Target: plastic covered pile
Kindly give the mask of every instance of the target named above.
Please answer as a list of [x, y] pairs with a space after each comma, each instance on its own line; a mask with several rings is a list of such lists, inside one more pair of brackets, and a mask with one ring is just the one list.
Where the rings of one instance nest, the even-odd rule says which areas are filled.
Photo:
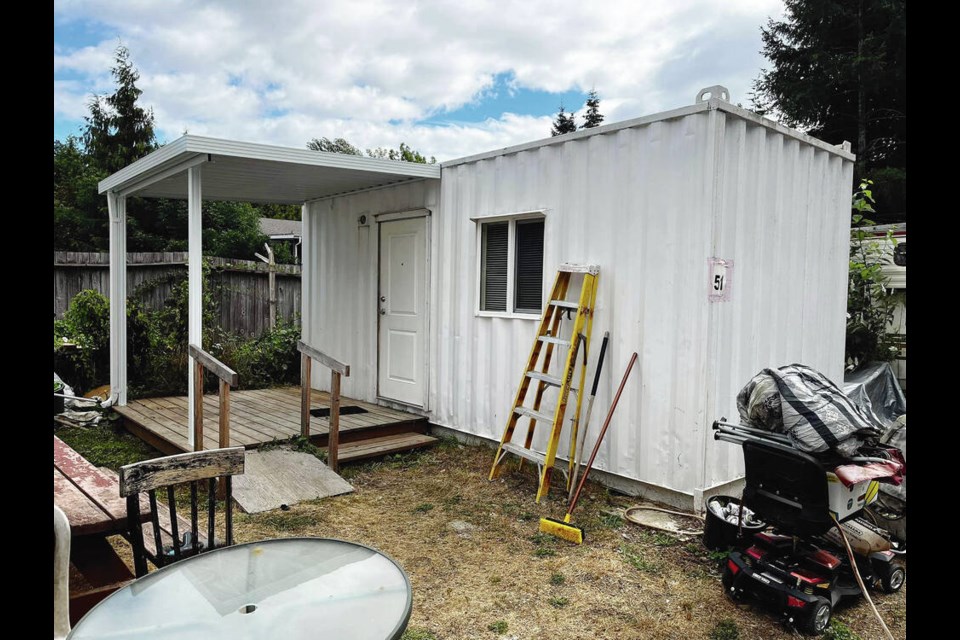
[[843, 390], [848, 397], [886, 427], [892, 427], [899, 417], [906, 414], [906, 397], [901, 389], [891, 365], [886, 362], [871, 362], [852, 372], [846, 373], [844, 377]]
[[774, 369], [764, 369], [750, 380], [737, 396], [737, 405], [742, 423], [752, 427], [785, 434], [796, 448], [807, 453], [834, 453], [847, 458], [854, 456], [863, 445], [876, 443], [886, 429], [873, 413], [865, 411], [821, 373], [805, 365], [794, 364]]

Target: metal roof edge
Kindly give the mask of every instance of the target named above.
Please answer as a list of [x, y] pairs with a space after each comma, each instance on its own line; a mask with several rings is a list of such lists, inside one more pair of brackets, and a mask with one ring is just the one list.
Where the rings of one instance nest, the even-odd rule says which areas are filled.
[[833, 145], [795, 129], [789, 127], [744, 108], [716, 98], [711, 98], [709, 101], [711, 108], [734, 115], [758, 125], [774, 130], [781, 134], [798, 140], [839, 156], [847, 160], [855, 161], [856, 155], [849, 151], [844, 149], [842, 145]]
[[187, 139], [187, 150], [194, 152], [280, 162], [346, 169], [358, 169], [406, 176], [412, 178], [440, 178], [440, 167], [436, 164], [426, 164], [318, 151], [282, 146], [190, 135], [183, 137]]
[[182, 137], [148, 154], [98, 182], [98, 193], [102, 194], [116, 188], [133, 179], [138, 178], [155, 169], [159, 170], [166, 164], [174, 160], [181, 154], [187, 152], [187, 135]]
[[772, 129], [780, 133], [829, 152], [848, 160], [855, 161], [856, 155], [839, 145], [833, 145], [759, 115], [746, 109], [717, 98], [710, 98], [709, 100], [667, 111], [588, 129], [583, 129], [566, 134], [463, 157], [440, 163], [441, 167], [445, 168], [511, 154], [578, 139], [614, 132], [623, 129], [648, 125], [653, 123], [682, 117], [709, 110], [717, 110], [737, 116], [755, 124]]
[[588, 137], [617, 131], [623, 129], [640, 126], [685, 116], [708, 110], [709, 106], [707, 102], [697, 103], [667, 111], [591, 128], [543, 139], [464, 157], [440, 163], [440, 167], [449, 167], [474, 162], [499, 156], [511, 154]]
[[439, 179], [441, 170], [439, 165], [370, 158], [287, 147], [198, 136], [187, 134], [121, 169], [98, 183], [99, 193], [117, 189], [127, 183], [163, 169], [177, 161], [184, 154], [209, 154], [213, 156], [226, 156], [352, 170], [360, 170], [397, 175], [409, 178], [424, 178]]

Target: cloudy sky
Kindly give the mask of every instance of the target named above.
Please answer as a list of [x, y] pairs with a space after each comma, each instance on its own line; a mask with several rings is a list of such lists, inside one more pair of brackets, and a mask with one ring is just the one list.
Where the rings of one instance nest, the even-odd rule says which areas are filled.
[[499, 0], [54, 0], [54, 137], [78, 133], [91, 94], [112, 91], [110, 70], [118, 41], [126, 45], [141, 75], [142, 103], [153, 107], [160, 141], [173, 141], [185, 131], [196, 134], [301, 147], [312, 137], [344, 137], [358, 147], [398, 147], [401, 141], [441, 161], [549, 136], [550, 125], [560, 103], [581, 115], [586, 92], [595, 87], [608, 123], [693, 103], [697, 90], [716, 83], [729, 87], [732, 101], [748, 105], [750, 84], [766, 62], [761, 55], [760, 25], [783, 14], [782, 0], [619, 0], [615, 1]]

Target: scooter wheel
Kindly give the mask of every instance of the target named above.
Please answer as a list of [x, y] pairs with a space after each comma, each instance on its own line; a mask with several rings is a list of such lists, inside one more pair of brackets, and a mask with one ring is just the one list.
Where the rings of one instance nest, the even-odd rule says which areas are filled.
[[905, 569], [899, 564], [895, 563], [891, 563], [884, 566], [879, 575], [882, 589], [886, 593], [894, 593], [900, 590], [905, 580]]
[[832, 612], [832, 608], [830, 602], [826, 599], [822, 597], [818, 597], [816, 601], [811, 605], [807, 607], [799, 621], [798, 625], [802, 631], [815, 635], [820, 635], [825, 631], [829, 624]]
[[742, 600], [742, 595], [732, 590], [735, 576], [729, 567], [725, 565], [721, 578], [722, 585], [727, 596], [736, 601]]

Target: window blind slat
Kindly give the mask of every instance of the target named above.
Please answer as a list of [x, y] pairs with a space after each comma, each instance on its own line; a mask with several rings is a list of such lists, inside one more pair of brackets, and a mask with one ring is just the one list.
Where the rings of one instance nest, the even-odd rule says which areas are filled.
[[514, 309], [520, 312], [540, 312], [542, 307], [543, 256], [544, 244], [544, 220], [520, 220], [516, 222], [515, 294]]
[[507, 292], [508, 250], [509, 222], [485, 223], [482, 228], [481, 309], [487, 311], [507, 311]]

